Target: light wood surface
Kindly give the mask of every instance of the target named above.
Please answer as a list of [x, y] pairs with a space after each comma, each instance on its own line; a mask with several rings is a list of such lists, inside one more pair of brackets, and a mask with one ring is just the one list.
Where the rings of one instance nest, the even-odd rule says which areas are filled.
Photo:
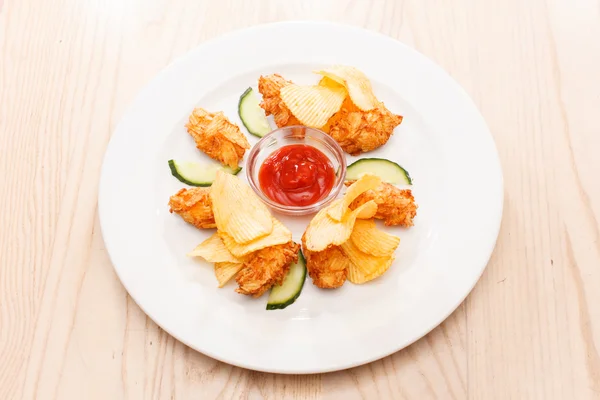
[[[377, 0], [367, 1], [287, 0], [255, 1], [153, 0], [0, 0], [0, 399], [420, 399], [600, 399], [600, 67], [600, 2], [596, 0]], [[104, 151], [114, 127], [137, 92], [165, 65], [205, 40], [231, 30], [261, 23], [289, 19], [325, 19], [366, 27], [405, 41], [440, 64], [470, 93], [489, 124], [501, 156], [505, 180], [505, 212], [497, 247], [486, 271], [470, 296], [447, 321], [413, 346], [372, 364], [342, 372], [309, 376], [283, 376], [252, 372], [217, 362], [178, 343], [144, 315], [120, 285], [104, 248], [97, 217], [98, 180]]]

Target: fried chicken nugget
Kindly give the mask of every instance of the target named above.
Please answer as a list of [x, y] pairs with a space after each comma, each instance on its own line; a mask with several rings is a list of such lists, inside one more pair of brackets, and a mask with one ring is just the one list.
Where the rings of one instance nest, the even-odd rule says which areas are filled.
[[[375, 218], [384, 220], [385, 226], [399, 225], [405, 227], [413, 226], [413, 219], [416, 215], [418, 206], [415, 202], [411, 189], [402, 190], [393, 185], [387, 183], [383, 183], [374, 189], [366, 191], [357, 198], [350, 204], [350, 208], [354, 209], [367, 202], [373, 200], [377, 203], [378, 207]], [[345, 183], [349, 187], [354, 181]]]
[[267, 116], [273, 114], [275, 123], [279, 127], [295, 125], [301, 125], [297, 118], [293, 116], [290, 110], [282, 101], [280, 93], [281, 88], [282, 88], [293, 83], [292, 81], [286, 80], [279, 74], [270, 74], [272, 75], [262, 76], [259, 78], [258, 85], [259, 92], [262, 94], [263, 100], [260, 105], [265, 111]]
[[313, 281], [314, 285], [320, 288], [329, 289], [341, 287], [347, 279], [348, 271], [350, 264], [349, 260], [342, 251], [340, 246], [331, 246], [324, 250], [319, 252], [313, 252], [307, 249], [304, 234], [302, 238], [303, 251], [306, 261], [306, 265], [309, 275]]
[[232, 168], [237, 168], [240, 161], [243, 157], [246, 149], [250, 149], [250, 145], [246, 138], [238, 126], [230, 122], [222, 112], [212, 113], [200, 108], [195, 108], [189, 118], [189, 122], [185, 125], [189, 134], [194, 138], [197, 148], [212, 158]]
[[170, 213], [174, 212], [179, 215], [187, 222], [200, 229], [207, 228], [215, 228], [216, 225], [212, 208], [212, 202], [210, 198], [210, 187], [199, 187], [190, 189], [182, 189], [169, 198]]
[[259, 297], [276, 284], [280, 285], [290, 269], [290, 264], [298, 261], [298, 252], [300, 245], [293, 242], [264, 248], [255, 252], [250, 255], [249, 259], [245, 262], [243, 267], [237, 275], [236, 280], [239, 286], [236, 290], [237, 293], [248, 295], [255, 297]]
[[348, 96], [339, 111], [331, 117], [327, 124], [322, 129], [331, 135], [340, 145], [344, 151], [352, 155], [357, 155], [363, 152], [371, 151], [384, 145], [389, 139], [393, 133], [394, 129], [402, 122], [403, 117], [392, 113], [381, 103], [373, 109], [368, 111], [362, 111], [355, 106]]

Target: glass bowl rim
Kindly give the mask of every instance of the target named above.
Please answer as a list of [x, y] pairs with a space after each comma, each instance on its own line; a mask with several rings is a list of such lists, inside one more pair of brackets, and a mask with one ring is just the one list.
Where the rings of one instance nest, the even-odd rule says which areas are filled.
[[[259, 140], [250, 151], [246, 165], [246, 176], [250, 186], [253, 190], [265, 204], [279, 212], [290, 215], [303, 215], [315, 212], [332, 202], [338, 196], [344, 185], [347, 165], [345, 154], [341, 147], [331, 136], [319, 129], [303, 125], [291, 125], [278, 128], [270, 132]], [[339, 164], [339, 172], [336, 176], [336, 180], [331, 190], [327, 196], [315, 203], [304, 206], [290, 206], [281, 204], [274, 201], [264, 194], [257, 180], [253, 177], [255, 168], [260, 169], [260, 165], [256, 165], [256, 158], [265, 147], [265, 143], [276, 134], [291, 130], [301, 128], [311, 130], [325, 145], [329, 146], [330, 151]], [[325, 154], [329, 160], [332, 156]], [[306, 145], [311, 146], [310, 144], [305, 143]]]

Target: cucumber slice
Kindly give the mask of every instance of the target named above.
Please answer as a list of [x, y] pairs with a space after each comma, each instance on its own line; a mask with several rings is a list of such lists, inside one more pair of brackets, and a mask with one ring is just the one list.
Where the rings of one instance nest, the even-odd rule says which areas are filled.
[[264, 111], [259, 105], [259, 101], [252, 88], [249, 87], [240, 97], [238, 105], [238, 113], [244, 125], [251, 134], [261, 138], [272, 131]]
[[366, 173], [377, 175], [385, 182], [393, 184], [403, 184], [412, 185], [412, 180], [408, 172], [398, 164], [389, 160], [380, 158], [364, 158], [356, 161], [347, 167], [347, 171], [345, 179], [347, 181], [356, 180]]
[[266, 308], [268, 310], [283, 309], [295, 302], [301, 293], [305, 281], [307, 269], [306, 268], [306, 262], [301, 250], [298, 251], [298, 262], [290, 266], [290, 269], [281, 286], [277, 285], [273, 286], [269, 295], [268, 302]]
[[211, 186], [215, 179], [217, 170], [222, 170], [233, 175], [237, 175], [242, 168], [233, 169], [227, 166], [223, 166], [215, 163], [207, 164], [192, 162], [169, 160], [168, 162], [172, 175], [182, 182], [192, 186], [200, 186], [202, 187]]

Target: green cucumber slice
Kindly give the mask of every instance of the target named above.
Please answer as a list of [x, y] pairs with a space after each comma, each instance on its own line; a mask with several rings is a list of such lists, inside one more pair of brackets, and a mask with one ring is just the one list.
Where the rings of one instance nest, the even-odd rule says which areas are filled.
[[169, 160], [168, 162], [172, 175], [182, 182], [188, 185], [202, 187], [211, 186], [216, 177], [216, 171], [221, 170], [233, 175], [237, 175], [242, 168], [233, 169], [227, 166], [223, 166], [219, 164], [213, 163], [208, 164], [184, 161]]
[[250, 86], [240, 97], [238, 105], [238, 113], [244, 125], [251, 134], [261, 138], [272, 131], [264, 111], [259, 105], [259, 101], [252, 88]]
[[273, 286], [270, 292], [266, 308], [268, 310], [283, 309], [295, 302], [301, 293], [305, 280], [307, 271], [306, 266], [306, 262], [301, 250], [299, 250], [297, 263], [291, 265], [288, 273], [284, 279], [281, 286], [277, 285]]
[[389, 160], [380, 158], [364, 158], [356, 161], [347, 167], [347, 171], [345, 179], [347, 181], [357, 180], [363, 175], [367, 173], [379, 176], [382, 180], [382, 181], [393, 184], [401, 184], [412, 185], [412, 180], [408, 172], [398, 164]]

